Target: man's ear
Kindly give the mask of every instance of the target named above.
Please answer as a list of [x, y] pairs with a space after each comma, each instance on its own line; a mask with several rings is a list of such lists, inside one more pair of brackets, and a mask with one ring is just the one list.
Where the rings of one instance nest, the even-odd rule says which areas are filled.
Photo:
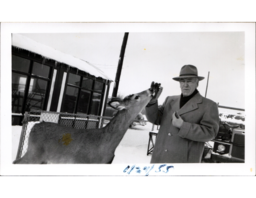
[[197, 89], [199, 85], [199, 80], [197, 78]]

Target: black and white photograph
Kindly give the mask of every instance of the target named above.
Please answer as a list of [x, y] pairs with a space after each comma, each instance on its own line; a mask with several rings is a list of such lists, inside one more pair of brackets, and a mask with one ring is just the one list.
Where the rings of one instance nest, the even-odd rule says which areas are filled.
[[255, 23], [97, 23], [6, 23], [1, 26], [2, 36], [2, 56], [3, 64], [1, 74], [6, 83], [1, 82], [1, 92], [6, 96], [2, 102], [1, 110], [2, 160], [2, 172], [6, 175], [101, 175], [142, 176], [203, 175], [255, 175]]

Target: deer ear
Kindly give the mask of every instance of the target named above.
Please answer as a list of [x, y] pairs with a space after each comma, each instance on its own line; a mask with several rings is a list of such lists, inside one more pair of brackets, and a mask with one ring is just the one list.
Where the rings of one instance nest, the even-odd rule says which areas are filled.
[[123, 104], [118, 101], [112, 101], [108, 103], [110, 104], [109, 105], [113, 108], [119, 110], [127, 109], [126, 108]]
[[111, 101], [107, 104], [110, 104], [108, 105], [115, 109], [117, 109], [118, 106], [120, 106], [120, 102], [118, 101]]
[[126, 109], [126, 107], [120, 104], [121, 105], [117, 106], [117, 109], [120, 111], [124, 109]]
[[126, 109], [126, 107], [121, 99], [117, 98], [113, 98], [108, 104], [110, 104], [108, 105], [115, 109], [120, 111], [121, 110]]

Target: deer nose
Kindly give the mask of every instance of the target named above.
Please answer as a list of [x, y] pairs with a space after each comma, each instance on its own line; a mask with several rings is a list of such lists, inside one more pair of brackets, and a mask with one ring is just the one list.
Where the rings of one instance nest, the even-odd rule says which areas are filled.
[[154, 94], [153, 93], [153, 90], [151, 88], [147, 90], [147, 94], [150, 95]]

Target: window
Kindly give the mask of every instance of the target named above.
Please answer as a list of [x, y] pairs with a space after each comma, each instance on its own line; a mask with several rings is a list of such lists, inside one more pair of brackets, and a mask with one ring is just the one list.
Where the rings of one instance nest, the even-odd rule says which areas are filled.
[[39, 109], [44, 109], [45, 100], [46, 90], [47, 92], [48, 81], [40, 79], [35, 78], [31, 78], [29, 88], [29, 90], [27, 98], [25, 107], [26, 107], [25, 111], [29, 111], [32, 109], [36, 109], [41, 110]]
[[68, 86], [66, 89], [62, 109], [63, 112], [73, 113], [75, 110], [77, 98], [78, 92], [78, 88]]
[[[64, 72], [69, 71], [68, 74], [62, 102], [61, 111], [63, 112], [87, 114], [100, 115], [105, 89], [105, 85], [108, 81], [101, 78], [96, 78], [87, 73], [69, 66], [63, 63], [59, 63], [54, 60], [46, 59], [40, 55], [28, 51], [23, 49], [19, 49], [15, 47], [12, 47], [12, 125], [21, 125], [24, 113], [33, 110], [46, 110], [48, 106], [51, 111], [57, 111], [60, 98], [63, 76]], [[50, 93], [51, 85], [54, 91], [51, 94], [51, 103], [48, 104], [48, 100]], [[54, 75], [54, 79], [52, 79]], [[52, 84], [53, 80], [54, 84]]]
[[100, 110], [102, 103], [102, 99], [104, 88], [104, 83], [94, 79], [80, 75], [72, 73], [69, 73], [68, 76], [66, 88], [64, 94], [61, 112], [76, 113], [80, 113], [98, 115], [100, 114]]
[[92, 79], [87, 78], [83, 77], [82, 85], [82, 89], [83, 88], [91, 90], [92, 89], [93, 81]]
[[103, 90], [103, 83], [99, 82], [96, 81], [94, 86], [94, 90], [100, 92]]
[[90, 114], [96, 114], [94, 113], [99, 112], [100, 109], [101, 95], [102, 94], [94, 93], [92, 95], [91, 107], [89, 115]]
[[46, 98], [50, 84], [51, 67], [47, 66], [48, 65], [41, 64], [32, 60], [21, 57], [12, 54], [12, 112], [14, 113], [23, 114], [27, 111], [34, 109], [42, 109], [42, 110], [46, 108], [46, 102], [47, 102]]
[[12, 112], [15, 113], [21, 113], [22, 111], [24, 99], [26, 83], [27, 81], [27, 76], [22, 74], [14, 73], [13, 71], [12, 76]]
[[89, 110], [89, 104], [91, 95], [90, 91], [84, 90], [82, 89], [80, 93], [80, 94], [78, 105], [77, 113], [83, 113], [87, 114]]
[[68, 84], [73, 84], [71, 85], [79, 86], [80, 85], [80, 81], [81, 77], [78, 75], [77, 75], [70, 73], [68, 77]]
[[36, 62], [34, 62], [33, 67], [32, 74], [34, 75], [41, 76], [47, 78], [49, 77], [50, 69], [50, 67], [48, 66], [46, 66], [42, 64], [40, 64]]
[[30, 60], [26, 59], [16, 56], [13, 55], [12, 58], [12, 70], [19, 71], [21, 71], [27, 73], [29, 72], [30, 62]]

